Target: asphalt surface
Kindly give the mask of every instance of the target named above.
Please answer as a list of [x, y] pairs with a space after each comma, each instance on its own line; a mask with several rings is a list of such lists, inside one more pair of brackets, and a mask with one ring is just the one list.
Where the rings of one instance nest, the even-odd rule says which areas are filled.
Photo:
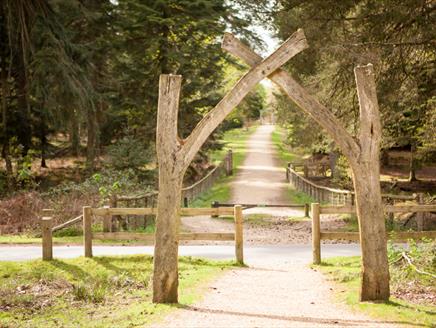
[[[282, 261], [288, 263], [310, 263], [312, 259], [312, 254], [311, 245], [277, 245], [269, 246], [248, 246], [244, 247], [244, 259], [247, 265], [257, 265], [261, 264], [267, 260]], [[189, 256], [220, 260], [234, 259], [234, 246], [228, 245], [210, 245], [204, 246], [191, 245], [187, 246], [179, 246], [179, 256]], [[0, 246], [0, 261], [23, 261], [27, 260], [40, 259], [42, 255], [42, 251], [41, 246], [28, 245], [30, 246]], [[144, 254], [153, 255], [153, 246], [93, 246], [93, 256], [125, 255]], [[323, 258], [339, 256], [347, 256], [360, 255], [360, 249], [358, 244], [327, 244], [321, 246], [321, 253]], [[55, 258], [75, 258], [83, 255], [84, 251], [82, 246], [54, 246], [53, 254]]]

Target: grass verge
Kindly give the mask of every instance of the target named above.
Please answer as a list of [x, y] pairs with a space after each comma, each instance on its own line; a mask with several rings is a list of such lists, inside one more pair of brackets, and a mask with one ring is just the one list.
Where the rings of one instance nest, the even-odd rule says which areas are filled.
[[[286, 167], [287, 163], [292, 162], [299, 162], [303, 160], [303, 154], [297, 152], [293, 152], [289, 150], [289, 148], [284, 141], [285, 139], [285, 133], [281, 127], [277, 126], [276, 127], [272, 134], [272, 141], [277, 151], [279, 159], [283, 167]], [[303, 204], [315, 202], [313, 198], [306, 194], [302, 192], [296, 190], [288, 186], [287, 191], [290, 202], [294, 204]]]
[[360, 272], [360, 257], [338, 257], [325, 260], [320, 266], [313, 266], [329, 276], [329, 278], [338, 284], [337, 295], [339, 301], [344, 302], [351, 306], [354, 310], [358, 310], [375, 318], [393, 321], [399, 324], [415, 326], [433, 327], [436, 320], [436, 307], [416, 304], [394, 297], [388, 302], [381, 303], [359, 302]]
[[[120, 327], [132, 327], [141, 326], [159, 320], [165, 313], [178, 306], [174, 305], [152, 304], [151, 297], [152, 256], [135, 255], [137, 256], [80, 258], [68, 260], [13, 262], [0, 262], [0, 327], [7, 327]], [[179, 259], [180, 291], [180, 305], [190, 304], [199, 298], [206, 283], [235, 263], [229, 262], [219, 262], [185, 257]]]
[[225, 132], [221, 140], [224, 145], [222, 149], [214, 151], [209, 154], [211, 160], [215, 162], [222, 159], [228, 150], [232, 148], [233, 156], [233, 175], [228, 177], [223, 177], [216, 182], [211, 189], [203, 193], [195, 200], [190, 205], [190, 207], [209, 207], [213, 201], [218, 201], [224, 203], [230, 200], [231, 192], [230, 183], [234, 178], [239, 166], [241, 166], [246, 156], [247, 146], [247, 141], [249, 137], [257, 128], [257, 125], [251, 127], [231, 130]]

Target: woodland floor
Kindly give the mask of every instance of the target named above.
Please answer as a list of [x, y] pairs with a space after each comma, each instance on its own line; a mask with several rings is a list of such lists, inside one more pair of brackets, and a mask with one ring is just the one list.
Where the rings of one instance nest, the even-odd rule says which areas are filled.
[[[387, 323], [371, 319], [361, 314], [355, 313], [333, 300], [333, 286], [318, 272], [308, 267], [307, 263], [297, 261], [279, 262], [266, 257], [261, 265], [257, 264], [246, 268], [232, 269], [211, 285], [203, 300], [190, 306], [183, 307], [170, 314], [158, 327], [316, 327], [347, 327], [351, 326], [364, 327], [394, 327], [399, 323]], [[232, 185], [232, 202], [239, 203], [283, 204], [290, 201], [287, 197], [283, 170], [279, 164], [271, 139], [274, 126], [260, 126], [249, 140], [248, 154]], [[247, 243], [308, 243], [310, 234], [310, 222], [303, 218], [302, 211], [261, 208], [263, 214], [246, 215], [246, 224], [244, 228], [244, 238]], [[183, 229], [194, 231], [229, 231], [233, 229], [231, 220], [199, 217], [183, 219]], [[338, 224], [333, 217], [327, 224], [336, 229]], [[255, 209], [247, 211], [254, 213]]]

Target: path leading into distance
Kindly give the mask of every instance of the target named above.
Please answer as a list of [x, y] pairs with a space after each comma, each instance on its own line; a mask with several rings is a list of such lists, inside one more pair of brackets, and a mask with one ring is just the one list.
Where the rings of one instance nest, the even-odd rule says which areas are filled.
[[243, 165], [239, 167], [235, 179], [231, 185], [232, 192], [231, 199], [231, 203], [252, 204], [266, 204], [270, 205], [277, 204], [286, 204], [290, 202], [286, 195], [285, 169], [279, 162], [274, 145], [272, 141], [272, 133], [275, 129], [275, 125], [260, 125], [257, 129], [250, 137], [247, 143], [247, 154]]
[[[192, 305], [182, 307], [169, 314], [157, 327], [177, 327], [181, 328], [194, 327], [343, 327], [394, 327], [394, 324], [370, 319], [361, 314], [354, 313], [344, 305], [338, 304], [333, 300], [333, 285], [321, 274], [308, 266], [311, 260], [311, 245], [287, 245], [289, 246], [261, 247], [244, 247], [245, 261], [250, 267], [231, 270], [209, 285], [203, 300]], [[248, 153], [232, 184], [232, 203], [247, 204], [284, 204], [289, 203], [286, 192], [285, 170], [279, 163], [271, 135], [275, 127], [270, 125], [259, 126], [248, 142]], [[340, 249], [348, 251], [340, 255], [350, 255], [358, 253], [358, 245], [322, 245], [323, 256], [336, 254], [339, 256]], [[259, 213], [259, 209], [266, 213], [279, 216], [302, 216], [298, 211], [278, 208], [254, 208], [243, 212]], [[327, 249], [333, 250], [333, 254], [326, 254]]]

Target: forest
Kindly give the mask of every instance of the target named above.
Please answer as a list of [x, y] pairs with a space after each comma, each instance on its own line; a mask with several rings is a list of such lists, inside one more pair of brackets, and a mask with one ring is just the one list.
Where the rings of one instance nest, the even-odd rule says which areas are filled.
[[[246, 70], [243, 64], [219, 49], [223, 32], [230, 31], [257, 49], [265, 51], [267, 46], [252, 25], [262, 26], [278, 40], [283, 40], [298, 28], [303, 28], [311, 47], [285, 66], [324, 104], [334, 112], [350, 132], [357, 132], [359, 112], [351, 67], [370, 62], [374, 64], [383, 129], [382, 163], [390, 166], [390, 151], [405, 156], [410, 181], [418, 180], [416, 172], [436, 160], [435, 59], [435, 30], [428, 27], [435, 23], [434, 5], [424, 0], [392, 1], [274, 1], [149, 1], [132, 0], [118, 1], [20, 1], [4, 0], [0, 8], [1, 72], [1, 138], [2, 162], [0, 180], [0, 192], [5, 213], [14, 212], [15, 203], [26, 203], [27, 197], [36, 198], [32, 205], [54, 199], [58, 204], [65, 195], [85, 192], [104, 197], [120, 188], [125, 193], [156, 189], [155, 141], [158, 80], [161, 73], [182, 74], [183, 82], [179, 118], [179, 131], [182, 139]], [[338, 162], [336, 185], [350, 187], [346, 161], [335, 144], [321, 129], [313, 129], [314, 121], [300, 113], [277, 89], [267, 92], [265, 85], [259, 84], [209, 139], [189, 169], [185, 181], [194, 183], [213, 166], [207, 152], [221, 146], [216, 140], [223, 131], [241, 126], [273, 111], [286, 132], [286, 143], [313, 155], [331, 154]], [[434, 184], [425, 179], [408, 191], [434, 191]], [[42, 205], [22, 210], [32, 217]]]

